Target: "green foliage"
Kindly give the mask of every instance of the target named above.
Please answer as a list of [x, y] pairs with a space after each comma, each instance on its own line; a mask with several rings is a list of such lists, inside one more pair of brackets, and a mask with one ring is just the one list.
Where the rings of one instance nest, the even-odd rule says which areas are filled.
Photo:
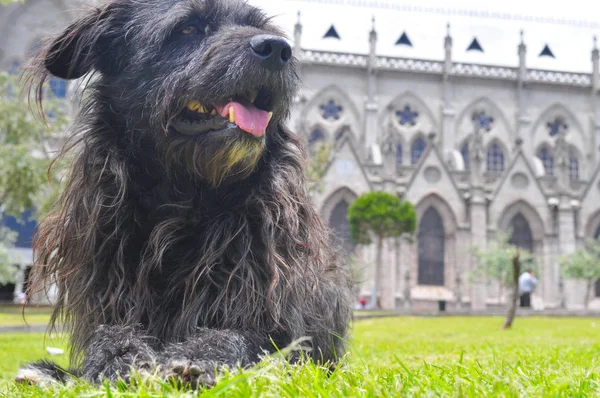
[[7, 5], [11, 3], [17, 2], [19, 1], [24, 2], [24, 0], [0, 0], [0, 5], [6, 6]]
[[46, 124], [34, 116], [26, 100], [20, 95], [21, 90], [17, 77], [0, 71], [0, 201], [6, 214], [18, 217], [26, 210], [32, 209], [44, 211], [55, 196], [60, 185], [60, 173], [52, 173], [50, 176], [52, 184], [48, 184], [48, 167], [58, 148], [60, 138], [68, 123], [66, 102], [52, 97], [50, 90], [46, 90], [45, 113], [52, 116]]
[[20, 363], [45, 357], [65, 365], [65, 356], [49, 357], [45, 352], [45, 345], [67, 348], [54, 339], [46, 338], [40, 334], [2, 335], [0, 339], [0, 395], [11, 397], [113, 397], [117, 398], [186, 397], [445, 397], [600, 397], [600, 371], [598, 365], [598, 320], [591, 318], [552, 318], [530, 317], [522, 318], [522, 327], [507, 333], [498, 329], [499, 317], [450, 317], [434, 318], [398, 317], [383, 319], [366, 319], [355, 323], [349, 354], [340, 368], [329, 375], [328, 368], [310, 363], [304, 366], [289, 366], [276, 360], [268, 360], [247, 371], [229, 373], [220, 379], [214, 389], [194, 392], [183, 392], [166, 383], [153, 380], [134, 386], [125, 384], [95, 387], [82, 382], [66, 386], [54, 386], [43, 389], [29, 386], [17, 387], [12, 382]]
[[600, 240], [588, 240], [586, 243], [586, 248], [578, 250], [573, 253], [562, 256], [559, 260], [559, 264], [564, 276], [568, 278], [583, 280], [590, 282], [600, 279]]
[[332, 150], [330, 145], [323, 144], [318, 146], [315, 152], [311, 154], [309, 162], [305, 170], [305, 172], [307, 179], [307, 188], [310, 196], [319, 193], [321, 193], [323, 188], [323, 178], [331, 157]]
[[514, 280], [512, 260], [515, 255], [518, 251], [522, 270], [529, 269], [537, 274], [537, 267], [532, 254], [528, 251], [510, 244], [509, 241], [511, 233], [499, 233], [496, 240], [489, 243], [485, 249], [474, 247], [471, 250], [472, 254], [478, 259], [478, 264], [472, 274], [475, 279], [486, 278], [493, 280], [506, 287], [512, 286]]
[[371, 239], [370, 234], [371, 232], [381, 239], [400, 236], [404, 233], [413, 233], [416, 227], [416, 213], [414, 207], [411, 203], [402, 201], [395, 195], [384, 192], [370, 192], [362, 195], [350, 205], [348, 215], [351, 228], [352, 239], [358, 244], [371, 244]]
[[8, 249], [13, 246], [17, 236], [15, 232], [3, 226], [0, 226], [0, 285], [2, 285], [15, 282], [18, 271], [18, 268], [14, 265], [9, 256]]

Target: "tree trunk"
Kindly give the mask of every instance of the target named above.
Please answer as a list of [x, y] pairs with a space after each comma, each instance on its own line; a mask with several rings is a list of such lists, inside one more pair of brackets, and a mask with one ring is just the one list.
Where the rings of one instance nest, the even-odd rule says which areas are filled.
[[517, 302], [519, 298], [519, 277], [521, 272], [521, 266], [519, 256], [519, 251], [514, 256], [512, 260], [513, 270], [513, 278], [512, 289], [507, 313], [505, 321], [502, 328], [507, 329], [511, 328], [514, 319], [516, 314], [517, 306]]
[[586, 313], [588, 311], [590, 298], [591, 289], [594, 283], [594, 280], [590, 280], [586, 281], [586, 288], [584, 302], [584, 309]]
[[376, 261], [374, 273], [374, 287], [372, 293], [371, 304], [374, 309], [378, 307], [379, 281], [379, 274], [382, 264], [383, 240], [381, 236], [377, 236], [377, 244]]

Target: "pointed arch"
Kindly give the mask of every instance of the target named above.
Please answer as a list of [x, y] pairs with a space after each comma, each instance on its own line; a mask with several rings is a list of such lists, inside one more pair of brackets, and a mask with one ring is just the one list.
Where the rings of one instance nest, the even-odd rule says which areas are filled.
[[586, 153], [584, 149], [587, 148], [586, 144], [586, 140], [584, 136], [584, 130], [581, 123], [574, 113], [564, 104], [556, 102], [551, 105], [541, 112], [532, 126], [532, 142], [534, 148], [539, 146], [545, 142], [554, 140], [557, 136], [550, 136], [547, 125], [549, 121], [554, 120], [558, 117], [564, 120], [567, 125], [567, 132], [566, 139], [569, 144], [576, 147], [580, 153]]
[[596, 239], [600, 234], [600, 209], [598, 209], [589, 217], [586, 223], [584, 233], [584, 237], [589, 238]]
[[[405, 141], [412, 141], [417, 134], [426, 135], [433, 131], [439, 131], [439, 124], [435, 115], [424, 101], [419, 96], [412, 92], [406, 91], [393, 99], [386, 107], [386, 111], [381, 113], [379, 121], [381, 129], [388, 135], [402, 136]], [[415, 121], [414, 125], [410, 123], [401, 126], [396, 112], [404, 110], [407, 105], [411, 112], [419, 113]]]
[[330, 194], [324, 201], [321, 210], [321, 215], [324, 220], [329, 220], [332, 212], [337, 203], [341, 201], [345, 201], [351, 204], [359, 195], [349, 188], [344, 186], [339, 188]]
[[509, 224], [509, 228], [511, 231], [511, 235], [509, 241], [509, 243], [515, 246], [526, 250], [532, 253], [533, 251], [533, 237], [530, 225], [526, 218], [521, 212], [517, 212], [511, 219]]
[[425, 211], [419, 220], [418, 235], [418, 269], [417, 276], [419, 285], [423, 285], [444, 286], [445, 262], [445, 241], [443, 220], [435, 206], [429, 206]]
[[505, 207], [499, 219], [498, 229], [501, 231], [507, 231], [511, 228], [513, 221], [518, 214], [526, 221], [531, 233], [531, 236], [534, 243], [542, 241], [545, 234], [545, 227], [542, 219], [536, 209], [528, 203], [523, 200], [518, 200]]
[[331, 194], [324, 202], [321, 213], [325, 222], [328, 224], [335, 236], [336, 243], [343, 249], [345, 253], [349, 254], [354, 251], [355, 245], [351, 238], [350, 231], [350, 225], [347, 216], [349, 206], [354, 202], [358, 196], [350, 189], [346, 187], [342, 187]]
[[572, 126], [569, 126], [569, 130], [573, 132], [573, 128], [580, 132], [583, 131], [582, 126], [578, 119], [572, 111], [565, 105], [559, 102], [555, 102], [540, 113], [540, 114], [534, 123], [532, 127], [534, 134], [538, 129], [540, 127], [545, 127], [545, 122], [549, 121], [554, 116], [562, 116], [572, 123]]
[[[352, 101], [350, 96], [343, 90], [335, 85], [331, 85], [322, 89], [311, 98], [306, 104], [302, 110], [301, 115], [301, 120], [306, 120], [306, 125], [311, 126], [318, 124], [324, 127], [327, 131], [329, 140], [334, 140], [336, 135], [342, 128], [348, 130], [353, 135], [360, 131], [359, 126], [360, 114], [357, 107]], [[330, 103], [332, 100], [334, 105], [342, 108], [336, 118], [332, 117], [327, 119], [323, 117], [323, 111], [321, 107]]]
[[514, 130], [505, 114], [497, 104], [487, 97], [479, 97], [469, 103], [459, 114], [456, 120], [455, 130], [456, 132], [456, 142], [461, 142], [468, 138], [469, 135], [473, 133], [473, 124], [472, 117], [475, 112], [484, 111], [493, 117], [494, 121], [490, 131], [484, 134], [484, 140], [494, 139], [501, 140], [503, 143], [505, 139], [511, 141], [514, 136]]
[[457, 232], [458, 224], [456, 216], [448, 202], [436, 193], [430, 193], [419, 201], [416, 206], [416, 210], [418, 219], [422, 218], [428, 208], [434, 207], [441, 217], [443, 225], [443, 229], [445, 236], [452, 236]]

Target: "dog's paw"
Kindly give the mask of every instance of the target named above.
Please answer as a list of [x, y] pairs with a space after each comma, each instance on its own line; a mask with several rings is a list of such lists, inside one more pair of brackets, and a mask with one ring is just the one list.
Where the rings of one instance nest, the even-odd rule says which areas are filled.
[[202, 386], [211, 387], [215, 384], [217, 375], [215, 367], [212, 362], [204, 361], [190, 361], [187, 359], [182, 358], [180, 359], [174, 359], [165, 365], [162, 373], [165, 380], [186, 386], [190, 386], [195, 389]]
[[20, 384], [33, 385], [41, 387], [44, 387], [54, 383], [58, 383], [60, 381], [52, 373], [50, 370], [33, 364], [29, 364], [20, 368], [15, 379], [15, 382]]

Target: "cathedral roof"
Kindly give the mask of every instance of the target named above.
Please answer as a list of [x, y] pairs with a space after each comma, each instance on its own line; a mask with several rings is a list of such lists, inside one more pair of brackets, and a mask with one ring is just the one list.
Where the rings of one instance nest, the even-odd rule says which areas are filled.
[[374, 16], [378, 38], [376, 55], [440, 61], [444, 59], [444, 38], [447, 33], [447, 23], [453, 44], [451, 57], [454, 62], [516, 67], [519, 61], [517, 50], [520, 40], [520, 31], [524, 30], [523, 41], [527, 47], [526, 64], [527, 68], [586, 73], [591, 72], [591, 53], [594, 35], [600, 34], [600, 20], [593, 21], [589, 16], [598, 15], [600, 5], [584, 4], [582, 0], [572, 0], [568, 2], [540, 2], [536, 1], [506, 2], [487, 2], [468, 0], [457, 0], [446, 6], [440, 6], [441, 2], [434, 0], [249, 0], [254, 4], [263, 7], [270, 15], [276, 15], [275, 21], [285, 28], [291, 38], [300, 11], [303, 28], [301, 43], [304, 49], [346, 53], [369, 54], [369, 34]]

